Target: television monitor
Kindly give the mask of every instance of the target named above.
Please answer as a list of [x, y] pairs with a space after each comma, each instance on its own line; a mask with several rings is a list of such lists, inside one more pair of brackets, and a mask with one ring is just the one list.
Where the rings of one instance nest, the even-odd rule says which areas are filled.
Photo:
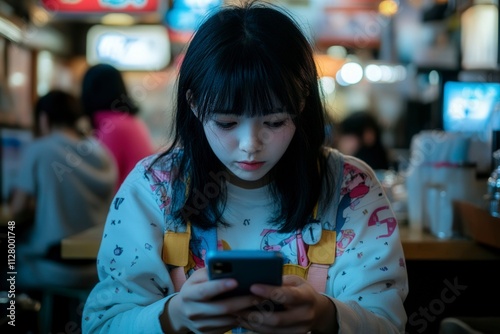
[[492, 151], [492, 133], [494, 122], [500, 122], [500, 82], [495, 82], [449, 81], [444, 83], [443, 90], [443, 129], [448, 132], [459, 132], [470, 138], [468, 154], [469, 161], [476, 163], [478, 175], [485, 176], [490, 174], [493, 162]]
[[443, 96], [443, 127], [445, 131], [456, 132], [477, 133], [481, 133], [485, 134], [491, 132], [491, 125], [490, 121], [493, 116], [493, 112], [496, 110], [500, 111], [500, 83], [490, 82], [467, 82], [449, 81], [444, 83]]
[[166, 28], [161, 25], [110, 26], [106, 25], [94, 25], [89, 30], [87, 34], [86, 55], [87, 62], [91, 65], [102, 63], [106, 63], [112, 65], [118, 69], [124, 71], [157, 71], [163, 69], [169, 64], [171, 56], [171, 47], [170, 42]]
[[1, 190], [1, 202], [5, 204], [8, 200], [12, 190], [13, 182], [15, 179], [21, 163], [22, 154], [24, 149], [33, 139], [32, 131], [30, 129], [18, 128], [4, 128], [3, 126], [0, 130], [0, 168], [1, 176], [0, 180]]

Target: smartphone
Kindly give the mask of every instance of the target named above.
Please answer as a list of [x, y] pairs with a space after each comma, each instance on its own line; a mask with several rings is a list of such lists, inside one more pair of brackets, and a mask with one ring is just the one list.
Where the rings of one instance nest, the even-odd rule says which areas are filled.
[[228, 278], [232, 278], [238, 280], [238, 287], [235, 289], [217, 296], [217, 299], [235, 296], [250, 294], [250, 285], [258, 283], [281, 286], [282, 282], [283, 268], [284, 260], [281, 252], [274, 251], [270, 252], [261, 250], [228, 250], [226, 251], [212, 251], [207, 254], [208, 275], [210, 280]]

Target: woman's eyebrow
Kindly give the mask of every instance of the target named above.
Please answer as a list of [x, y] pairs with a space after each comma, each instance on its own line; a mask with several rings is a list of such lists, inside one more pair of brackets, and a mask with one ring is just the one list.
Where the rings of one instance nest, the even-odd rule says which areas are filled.
[[286, 108], [285, 106], [281, 107], [275, 107], [271, 109], [270, 108], [270, 112], [271, 114], [282, 113], [287, 113]]
[[[258, 113], [250, 112], [250, 114], [262, 115], [260, 116], [262, 116], [278, 114], [288, 114], [287, 109], [286, 107], [272, 107], [274, 108], [266, 109], [262, 109], [262, 112], [256, 112]], [[248, 111], [242, 112], [238, 112], [233, 109], [218, 109], [211, 112], [216, 115], [218, 115], [216, 114], [227, 116], [231, 116], [240, 117], [244, 116], [249, 113]]]
[[231, 110], [216, 110], [218, 111], [214, 111], [213, 114], [216, 115], [231, 116], [238, 117], [242, 116], [242, 115]]

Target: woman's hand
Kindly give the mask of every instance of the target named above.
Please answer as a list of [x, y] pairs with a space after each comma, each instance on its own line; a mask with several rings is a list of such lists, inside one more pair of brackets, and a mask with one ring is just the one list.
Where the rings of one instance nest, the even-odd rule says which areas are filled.
[[229, 291], [233, 289], [237, 286], [237, 282], [233, 279], [224, 279], [208, 281], [207, 269], [199, 269], [192, 274], [190, 278], [186, 281], [180, 291], [176, 296], [172, 297], [165, 307], [165, 311], [161, 316], [161, 322], [164, 332], [169, 333], [185, 333], [189, 332], [200, 333], [223, 333], [233, 328], [240, 326], [240, 320], [237, 315], [244, 310], [260, 302], [260, 298], [252, 295], [215, 300], [211, 300], [221, 293]]
[[[297, 276], [288, 275], [283, 277], [283, 285], [280, 287], [256, 284], [251, 287], [251, 292], [264, 300], [257, 308], [257, 310], [246, 310], [239, 313], [240, 318], [245, 322], [241, 326], [256, 332], [264, 334], [280, 334], [278, 333], [289, 334], [293, 333], [304, 334], [309, 332], [318, 333], [336, 333], [338, 330], [335, 305], [329, 298], [315, 291], [313, 287], [305, 280]], [[275, 303], [281, 304], [281, 310], [277, 309], [271, 300]]]

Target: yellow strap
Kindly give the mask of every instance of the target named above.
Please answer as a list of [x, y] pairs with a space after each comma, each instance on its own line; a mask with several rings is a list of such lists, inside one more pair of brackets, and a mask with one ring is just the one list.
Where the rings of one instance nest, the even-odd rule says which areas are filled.
[[231, 248], [229, 244], [224, 240], [221, 240], [222, 245], [222, 249], [225, 250], [231, 250]]
[[162, 259], [164, 263], [175, 266], [179, 266], [183, 267], [187, 265], [189, 260], [189, 253], [190, 251], [189, 246], [191, 231], [190, 223], [188, 222], [186, 226], [186, 232], [175, 232], [167, 231], [164, 235], [164, 239], [162, 253]]
[[305, 279], [307, 278], [308, 267], [303, 267], [299, 265], [291, 264], [284, 264], [283, 267], [283, 275], [295, 275]]
[[320, 241], [314, 245], [310, 245], [307, 253], [309, 261], [316, 264], [326, 264], [330, 265], [334, 263], [336, 251], [336, 231], [332, 231], [323, 229]]

